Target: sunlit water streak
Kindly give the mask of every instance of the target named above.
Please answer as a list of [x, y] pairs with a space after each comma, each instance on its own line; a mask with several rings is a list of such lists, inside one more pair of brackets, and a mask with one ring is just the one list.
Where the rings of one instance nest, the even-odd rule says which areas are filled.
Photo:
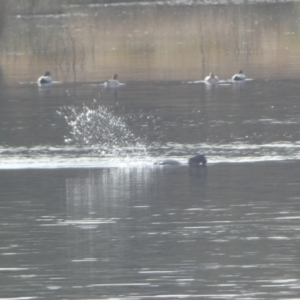
[[116, 144], [116, 149], [110, 152], [98, 145], [84, 146], [79, 147], [75, 146], [56, 147], [50, 146], [45, 146], [30, 148], [0, 148], [1, 160], [0, 169], [46, 168], [100, 168], [123, 167], [136, 167], [153, 166], [155, 162], [168, 158], [177, 160], [183, 164], [186, 164], [189, 157], [196, 153], [204, 153], [208, 160], [208, 164], [225, 163], [235, 163], [296, 160], [300, 159], [300, 143], [295, 143], [280, 142], [260, 145], [256, 145], [244, 143], [220, 144], [179, 144], [169, 143], [162, 145], [149, 145], [146, 147], [122, 147]]

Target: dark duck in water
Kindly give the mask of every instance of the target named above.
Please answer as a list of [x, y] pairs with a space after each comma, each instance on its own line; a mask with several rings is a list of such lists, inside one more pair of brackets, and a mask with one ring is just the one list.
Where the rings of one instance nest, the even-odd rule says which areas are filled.
[[[204, 154], [198, 154], [192, 157], [188, 160], [188, 165], [191, 166], [197, 166], [201, 164], [206, 166], [207, 160]], [[171, 165], [175, 166], [177, 165], [181, 165], [181, 163], [179, 161], [171, 159], [167, 159], [162, 161], [154, 164], [159, 165]]]

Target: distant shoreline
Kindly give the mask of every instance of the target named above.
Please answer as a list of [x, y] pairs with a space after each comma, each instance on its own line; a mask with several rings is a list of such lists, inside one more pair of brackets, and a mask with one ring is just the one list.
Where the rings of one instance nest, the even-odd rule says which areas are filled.
[[64, 13], [64, 7], [74, 5], [85, 5], [83, 6], [94, 5], [96, 6], [101, 5], [140, 5], [138, 4], [145, 5], [147, 4], [152, 5], [167, 5], [171, 6], [182, 5], [206, 5], [229, 4], [252, 4], [263, 3], [267, 4], [278, 3], [298, 3], [300, 0], [160, 0], [156, 1], [146, 0], [41, 0], [37, 1], [23, 0], [22, 1], [16, 0], [0, 0], [0, 15], [19, 15], [60, 14]]

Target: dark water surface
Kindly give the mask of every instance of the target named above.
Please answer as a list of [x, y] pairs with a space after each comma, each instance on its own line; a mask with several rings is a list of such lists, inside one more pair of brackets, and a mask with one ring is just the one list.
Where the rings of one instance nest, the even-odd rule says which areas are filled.
[[[300, 92], [299, 43], [299, 11], [297, 3], [264, 3], [249, 5], [189, 5], [189, 1], [181, 1], [179, 5], [165, 5], [160, 2], [128, 5], [64, 6], [60, 15], [13, 15], [3, 23], [0, 49], [0, 299], [118, 299], [122, 300], [167, 299], [299, 299], [300, 289], [299, 243], [300, 239], [300, 181], [299, 96]], [[189, 169], [186, 163], [188, 158], [197, 153], [205, 153], [209, 164]], [[125, 84], [117, 89], [106, 89], [102, 82], [116, 71]], [[54, 83], [51, 87], [38, 87], [35, 81], [47, 68], [52, 71]], [[201, 81], [212, 69], [221, 79], [218, 85], [208, 85]], [[234, 84], [230, 79], [242, 67], [249, 80]], [[153, 163], [166, 158], [177, 159], [182, 166], [158, 166]]]
[[209, 163], [224, 162], [235, 162], [293, 160], [298, 159], [300, 146], [299, 140], [299, 80], [274, 80], [270, 81], [250, 80], [242, 83], [222, 82], [216, 86], [207, 85], [202, 82], [130, 82], [116, 90], [106, 90], [102, 84], [83, 83], [69, 84], [58, 83], [48, 88], [38, 88], [36, 84], [19, 84], [5, 87], [1, 105], [1, 168], [104, 167], [120, 166], [127, 159], [125, 166], [132, 164], [141, 166], [152, 165], [154, 161], [167, 157], [186, 162], [188, 157], [198, 152], [204, 152], [209, 158]]
[[299, 241], [300, 237], [299, 216], [299, 162], [270, 162], [245, 164], [233, 163], [227, 164], [223, 163], [191, 170], [186, 167], [154, 167], [94, 169], [22, 170], [5, 170], [0, 171], [1, 207], [0, 259], [1, 263], [1, 298], [9, 299], [99, 299], [299, 299]]
[[[299, 111], [298, 99], [299, 81], [261, 81], [253, 80], [238, 84], [224, 82], [216, 86], [208, 86], [203, 83], [170, 82], [128, 83], [117, 90], [107, 90], [101, 85], [85, 83], [71, 84], [55, 84], [48, 89], [40, 89], [34, 84], [21, 84], [5, 87], [1, 101], [1, 160], [0, 183], [1, 197], [0, 208], [1, 220], [0, 247], [1, 297], [7, 299], [174, 299], [182, 298], [215, 299], [296, 299], [299, 294], [299, 242], [300, 238], [299, 215]], [[154, 166], [154, 162], [165, 157], [177, 159], [183, 163], [196, 152], [205, 152], [209, 162], [207, 167], [190, 168], [186, 165], [175, 167]]]

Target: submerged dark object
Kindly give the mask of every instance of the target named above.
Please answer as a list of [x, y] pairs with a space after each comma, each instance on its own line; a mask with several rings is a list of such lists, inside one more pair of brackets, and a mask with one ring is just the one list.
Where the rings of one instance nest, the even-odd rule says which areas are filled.
[[[206, 166], [207, 160], [204, 154], [197, 154], [189, 159], [188, 162], [189, 166], [196, 166], [201, 164]], [[174, 166], [181, 165], [181, 164], [179, 161], [171, 159], [167, 159], [160, 162], [154, 164], [161, 165], [170, 165]]]
[[171, 165], [175, 166], [177, 165], [181, 165], [181, 163], [179, 161], [171, 159], [167, 159], [159, 162], [154, 163], [157, 165]]

